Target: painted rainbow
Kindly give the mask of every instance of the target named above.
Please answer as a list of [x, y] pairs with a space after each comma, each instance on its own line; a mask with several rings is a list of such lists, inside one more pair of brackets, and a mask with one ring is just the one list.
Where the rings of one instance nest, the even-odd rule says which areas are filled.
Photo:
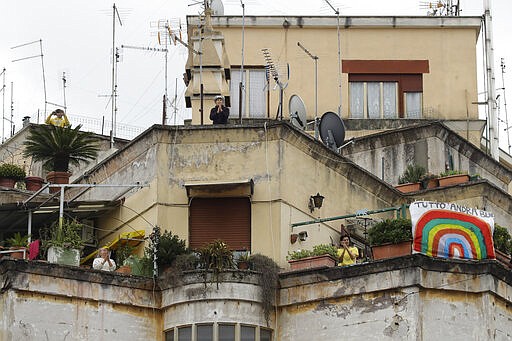
[[432, 209], [427, 211], [419, 217], [413, 229], [413, 250], [433, 257], [448, 258], [473, 259], [473, 260], [484, 259], [494, 259], [495, 255], [494, 251], [492, 229], [488, 222], [475, 216], [464, 213], [439, 209]]

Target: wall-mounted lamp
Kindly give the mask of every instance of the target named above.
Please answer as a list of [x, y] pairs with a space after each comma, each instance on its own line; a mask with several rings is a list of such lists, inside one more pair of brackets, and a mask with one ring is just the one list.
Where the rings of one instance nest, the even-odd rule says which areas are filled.
[[305, 241], [307, 239], [308, 235], [307, 231], [303, 231], [298, 233], [300, 242], [301, 241]]
[[324, 197], [318, 193], [316, 195], [312, 196], [310, 196], [309, 203], [308, 208], [309, 206], [310, 211], [313, 212], [315, 208], [317, 209], [321, 208], [323, 203]]

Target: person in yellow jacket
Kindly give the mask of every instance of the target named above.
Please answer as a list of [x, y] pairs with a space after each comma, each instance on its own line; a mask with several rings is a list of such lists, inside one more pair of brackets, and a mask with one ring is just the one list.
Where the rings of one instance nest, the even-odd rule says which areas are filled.
[[66, 115], [62, 109], [58, 109], [54, 111], [46, 118], [45, 123], [48, 124], [60, 127], [69, 127], [70, 123]]
[[350, 237], [347, 235], [342, 235], [340, 239], [340, 247], [337, 251], [338, 256], [339, 260], [338, 266], [343, 266], [355, 264], [356, 259], [359, 255], [359, 252], [357, 248], [358, 247], [350, 246]]

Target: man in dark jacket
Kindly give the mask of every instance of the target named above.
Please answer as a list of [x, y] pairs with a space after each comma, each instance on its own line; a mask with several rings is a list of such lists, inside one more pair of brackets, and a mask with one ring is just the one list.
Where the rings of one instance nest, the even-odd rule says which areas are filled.
[[213, 121], [213, 124], [227, 124], [228, 120], [229, 112], [229, 108], [228, 108], [222, 104], [224, 104], [224, 98], [221, 96], [216, 96], [215, 99], [215, 105], [216, 106], [211, 109], [209, 118]]

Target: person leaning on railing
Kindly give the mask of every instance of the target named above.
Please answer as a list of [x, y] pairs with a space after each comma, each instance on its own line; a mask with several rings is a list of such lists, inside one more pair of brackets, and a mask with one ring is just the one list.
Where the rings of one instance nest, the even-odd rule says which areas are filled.
[[355, 264], [356, 259], [359, 255], [358, 249], [354, 246], [350, 246], [351, 242], [349, 235], [342, 235], [340, 238], [340, 247], [337, 251], [338, 256], [339, 260], [338, 266], [343, 266]]
[[98, 252], [98, 257], [94, 259], [93, 264], [93, 269], [100, 270], [109, 271], [113, 271], [116, 269], [116, 265], [113, 259], [110, 259], [109, 250], [105, 248], [101, 248]]

